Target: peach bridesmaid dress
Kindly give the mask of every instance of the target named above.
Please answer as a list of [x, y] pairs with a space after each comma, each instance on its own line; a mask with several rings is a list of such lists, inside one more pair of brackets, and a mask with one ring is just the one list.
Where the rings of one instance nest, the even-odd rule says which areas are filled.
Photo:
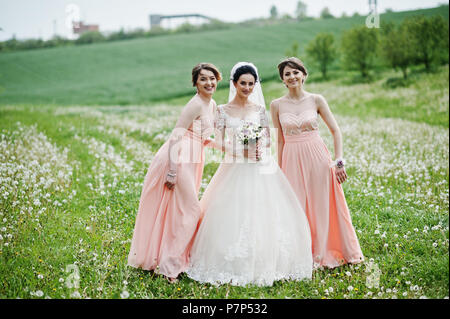
[[140, 200], [131, 247], [128, 258], [128, 265], [147, 270], [153, 270], [168, 277], [175, 278], [187, 268], [190, 251], [200, 218], [200, 206], [198, 198], [198, 192], [200, 187], [204, 164], [204, 148], [202, 135], [213, 126], [213, 119], [203, 115], [199, 121], [195, 121], [176, 145], [180, 146], [179, 161], [177, 169], [177, 182], [173, 190], [169, 190], [165, 185], [167, 173], [169, 169], [169, 160], [168, 155], [169, 141], [166, 141], [156, 154], [146, 174]]
[[364, 259], [351, 219], [342, 187], [338, 182], [335, 175], [335, 168], [329, 152], [318, 131], [318, 114], [313, 94], [303, 97], [300, 102], [301, 108], [298, 104], [296, 109], [301, 109], [300, 113], [283, 112], [283, 105], [295, 102], [280, 98], [274, 101], [279, 105], [279, 118], [285, 142], [283, 150], [281, 167], [303, 207], [308, 219], [311, 231], [313, 259], [315, 268], [322, 266], [332, 268], [348, 263], [358, 263]]

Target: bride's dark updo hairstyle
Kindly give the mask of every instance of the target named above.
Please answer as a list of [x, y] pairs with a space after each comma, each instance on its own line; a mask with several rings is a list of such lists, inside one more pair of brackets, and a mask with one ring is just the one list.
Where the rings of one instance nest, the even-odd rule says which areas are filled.
[[256, 83], [258, 80], [258, 78], [256, 70], [251, 66], [249, 65], [244, 65], [237, 68], [233, 75], [233, 82], [236, 83], [241, 75], [246, 74], [251, 74], [254, 78]]

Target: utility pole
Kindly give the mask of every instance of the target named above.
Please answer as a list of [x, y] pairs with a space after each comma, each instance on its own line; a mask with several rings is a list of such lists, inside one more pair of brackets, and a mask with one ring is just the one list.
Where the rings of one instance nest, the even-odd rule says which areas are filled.
[[371, 0], [367, 1], [369, 2], [369, 12], [373, 14], [377, 14], [377, 0]]
[[55, 18], [53, 21], [53, 37], [56, 37], [57, 35], [57, 21]]
[[379, 28], [380, 26], [380, 18], [377, 12], [377, 0], [369, 0], [369, 14], [366, 19], [366, 21], [365, 23], [368, 28]]

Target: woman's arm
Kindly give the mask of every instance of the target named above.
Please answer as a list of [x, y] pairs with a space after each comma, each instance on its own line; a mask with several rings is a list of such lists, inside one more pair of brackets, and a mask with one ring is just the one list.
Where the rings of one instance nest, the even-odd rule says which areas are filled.
[[177, 175], [178, 153], [179, 155], [178, 149], [176, 146], [181, 139], [197, 117], [201, 115], [201, 108], [199, 105], [193, 104], [188, 103], [184, 108], [173, 130], [169, 139], [168, 158], [169, 156], [169, 171], [167, 174], [166, 182], [165, 184], [169, 189], [173, 189], [176, 183], [177, 179]]
[[278, 164], [281, 168], [282, 160], [282, 156], [284, 145], [284, 138], [281, 126], [279, 119], [279, 109], [277, 104], [273, 101], [272, 101], [270, 105], [270, 110], [273, 123], [274, 127], [277, 131], [277, 152]]
[[214, 120], [214, 126], [210, 131], [208, 128], [207, 132], [209, 132], [208, 136], [203, 142], [204, 146], [208, 147], [213, 148], [219, 149], [214, 139], [213, 139], [209, 137], [213, 134], [215, 138], [216, 134], [216, 131], [215, 133], [216, 127], [216, 122], [217, 118], [218, 110], [216, 102], [212, 99], [213, 108]]
[[[316, 104], [318, 107], [318, 111], [333, 136], [334, 144], [334, 149], [335, 159], [343, 159], [343, 146], [342, 135], [338, 125], [325, 99], [321, 94], [315, 95]], [[336, 167], [336, 176], [339, 183], [344, 182], [347, 178], [344, 166], [340, 168]]]
[[221, 114], [218, 106], [214, 104], [214, 139], [208, 139], [205, 144], [209, 147], [214, 148], [223, 152], [225, 151], [224, 145], [225, 129], [225, 118]]
[[267, 116], [265, 107], [262, 106], [261, 109], [261, 116], [260, 123], [264, 130], [264, 134], [266, 138], [266, 143], [263, 147], [269, 148], [271, 144], [270, 128], [269, 121]]

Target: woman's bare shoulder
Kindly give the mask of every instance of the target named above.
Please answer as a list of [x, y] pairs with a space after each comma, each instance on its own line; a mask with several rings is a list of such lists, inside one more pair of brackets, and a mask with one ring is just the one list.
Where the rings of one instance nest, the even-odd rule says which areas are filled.
[[205, 103], [196, 95], [195, 95], [187, 102], [184, 108], [187, 110], [194, 112], [201, 111], [202, 105]]
[[313, 97], [316, 104], [317, 105], [325, 105], [327, 104], [326, 100], [322, 94], [316, 93], [310, 93]]
[[278, 108], [280, 104], [282, 104], [285, 100], [285, 96], [281, 96], [281, 97], [275, 99], [271, 101], [270, 106], [272, 108]]

